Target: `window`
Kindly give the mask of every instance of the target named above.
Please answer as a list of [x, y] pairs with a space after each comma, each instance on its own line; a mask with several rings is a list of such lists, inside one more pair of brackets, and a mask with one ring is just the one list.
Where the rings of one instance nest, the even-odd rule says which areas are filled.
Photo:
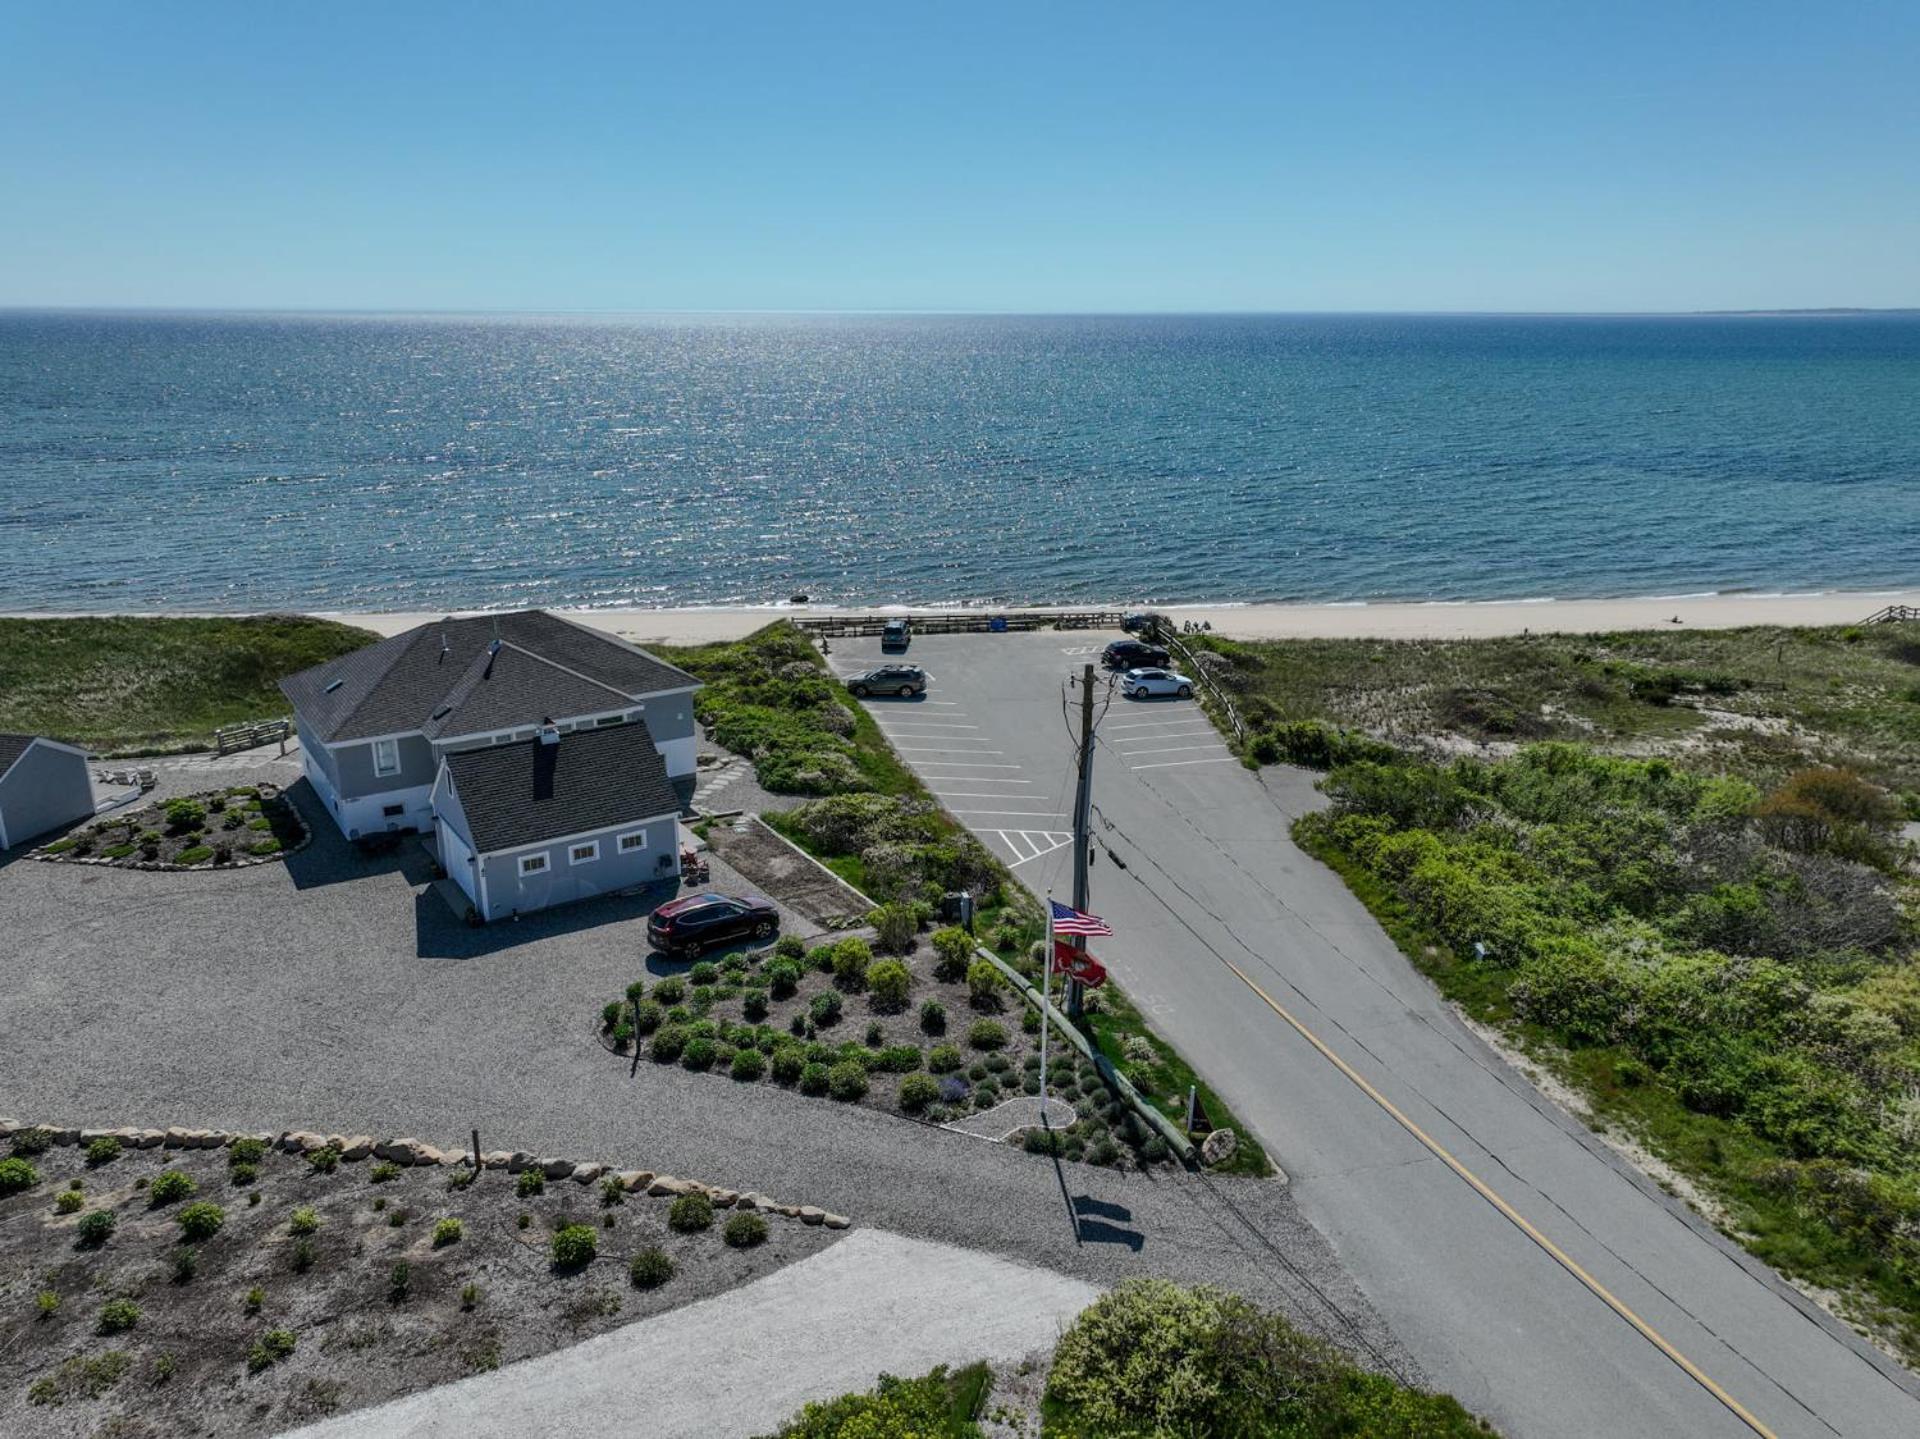
[[549, 856], [543, 853], [522, 856], [518, 862], [518, 872], [521, 877], [528, 877], [546, 872], [549, 866]]
[[405, 806], [401, 804], [389, 804], [382, 807], [383, 818], [393, 818], [403, 816], [405, 812]]
[[624, 717], [619, 715], [600, 716], [595, 722], [596, 727], [606, 727], [621, 724]]
[[400, 769], [397, 739], [388, 738], [375, 741], [373, 747], [374, 772], [378, 776], [390, 776], [398, 773]]
[[618, 851], [623, 854], [641, 851], [647, 847], [647, 833], [643, 830], [620, 835], [618, 839]]
[[599, 854], [599, 841], [589, 841], [571, 845], [569, 849], [570, 866], [597, 861]]

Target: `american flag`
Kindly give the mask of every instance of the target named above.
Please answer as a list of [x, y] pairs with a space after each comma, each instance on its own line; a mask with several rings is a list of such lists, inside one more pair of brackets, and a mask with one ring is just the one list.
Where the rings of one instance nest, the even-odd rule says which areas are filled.
[[1114, 932], [1104, 920], [1055, 901], [1050, 901], [1053, 931], [1056, 935], [1111, 936]]

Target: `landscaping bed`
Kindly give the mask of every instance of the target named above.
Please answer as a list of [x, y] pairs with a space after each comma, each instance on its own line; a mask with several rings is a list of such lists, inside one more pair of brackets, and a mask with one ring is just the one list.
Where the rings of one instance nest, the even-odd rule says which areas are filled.
[[277, 861], [306, 844], [311, 834], [303, 818], [275, 785], [261, 784], [201, 792], [93, 822], [34, 852], [35, 859], [156, 870], [232, 868]]
[[[631, 1056], [636, 1041], [645, 1060], [709, 1073], [739, 1085], [775, 1085], [828, 1102], [853, 1103], [936, 1125], [990, 1109], [1012, 1097], [1040, 1095], [1039, 1011], [1020, 996], [997, 967], [975, 954], [972, 937], [957, 928], [921, 934], [918, 919], [908, 906], [889, 906], [875, 914], [889, 954], [856, 936], [807, 949], [792, 936], [765, 950], [694, 963], [685, 973], [633, 984], [605, 1004], [600, 1015], [601, 1042], [614, 1053]], [[1170, 1164], [1169, 1146], [1114, 1093], [1064, 1036], [1055, 1033], [1050, 1046], [1047, 1093], [1073, 1106], [1077, 1120], [1061, 1130], [1029, 1129], [1024, 1142], [1029, 1150], [1126, 1169]]]
[[351, 1162], [330, 1142], [308, 1153], [281, 1152], [263, 1136], [215, 1147], [136, 1148], [120, 1141], [52, 1145], [47, 1130], [15, 1133], [12, 1156], [0, 1161], [0, 1308], [7, 1324], [0, 1350], [0, 1432], [256, 1434], [312, 1421], [529, 1357], [731, 1288], [827, 1247], [836, 1231], [777, 1214], [728, 1210], [681, 1180], [688, 1194], [653, 1197], [589, 1166], [590, 1182], [458, 1165]]

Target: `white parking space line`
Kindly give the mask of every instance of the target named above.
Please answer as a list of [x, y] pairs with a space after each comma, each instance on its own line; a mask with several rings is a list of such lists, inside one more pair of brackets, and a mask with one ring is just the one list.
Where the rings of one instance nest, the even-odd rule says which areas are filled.
[[1039, 818], [1051, 818], [1063, 820], [1067, 817], [1061, 814], [1023, 810], [1001, 810], [966, 808], [956, 808], [951, 811], [957, 815], [1021, 816]]
[[1133, 720], [1109, 723], [1101, 727], [1110, 731], [1193, 723], [1203, 720], [1205, 716], [1191, 713], [1184, 713], [1177, 716], [1154, 720]]
[[1002, 755], [1003, 751], [995, 749], [954, 749], [942, 747], [921, 747], [895, 746], [897, 751], [904, 754], [949, 754]]
[[1029, 802], [1047, 802], [1051, 797], [1020, 794], [1010, 794], [1002, 792], [957, 792], [934, 789], [933, 793], [942, 798], [991, 798]]
[[1214, 733], [1210, 726], [1202, 726], [1156, 732], [1151, 734], [1138, 734], [1110, 741], [1117, 746], [1135, 745], [1163, 740], [1169, 738], [1181, 738], [1195, 735]]
[[922, 773], [921, 778], [930, 782], [951, 782], [998, 783], [1020, 785], [1030, 785], [1036, 782], [1007, 776]]
[[1000, 839], [1013, 857], [1010, 867], [1016, 867], [1071, 845], [1073, 838], [1070, 833], [1016, 830], [993, 830], [988, 832]]
[[[952, 769], [1008, 769], [1015, 770], [1025, 768], [1021, 765], [1008, 763], [990, 763], [974, 764], [945, 761], [923, 761], [929, 765], [937, 765]], [[961, 751], [969, 754], [976, 751]], [[934, 778], [930, 774], [923, 778]]]
[[1129, 766], [1130, 770], [1135, 771], [1147, 769], [1188, 765], [1227, 763], [1241, 763], [1237, 758], [1227, 756], [1218, 758], [1165, 762], [1159, 762], [1143, 765]]
[[1125, 757], [1131, 758], [1142, 755], [1176, 752], [1189, 752], [1201, 750], [1224, 748], [1217, 743], [1208, 745], [1176, 746], [1134, 751]]
[[892, 725], [910, 725], [927, 728], [978, 730], [982, 726], [955, 720], [911, 719], [904, 719], [881, 724], [889, 733], [904, 732], [889, 727]]

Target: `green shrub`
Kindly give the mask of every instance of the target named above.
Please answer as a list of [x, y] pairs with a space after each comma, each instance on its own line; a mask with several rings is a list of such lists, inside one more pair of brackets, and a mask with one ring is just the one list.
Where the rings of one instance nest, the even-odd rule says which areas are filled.
[[333, 1145], [326, 1145], [306, 1153], [306, 1160], [314, 1172], [322, 1174], [330, 1174], [336, 1171], [341, 1161], [341, 1150]]
[[959, 1048], [951, 1043], [935, 1045], [926, 1055], [926, 1066], [930, 1072], [937, 1075], [950, 1073], [961, 1068], [964, 1060]]
[[83, 1193], [69, 1189], [61, 1192], [56, 1198], [55, 1212], [62, 1215], [74, 1213], [84, 1206], [85, 1200]]
[[768, 1236], [768, 1227], [764, 1218], [754, 1212], [738, 1212], [728, 1220], [723, 1229], [724, 1241], [728, 1246], [741, 1249], [754, 1247], [764, 1242]]
[[787, 934], [781, 936], [774, 945], [773, 952], [777, 959], [791, 961], [802, 960], [806, 952], [805, 942], [795, 935]]
[[967, 968], [967, 980], [970, 1002], [976, 1009], [996, 1011], [1002, 1007], [1007, 982], [1002, 972], [987, 959], [976, 959]]
[[213, 857], [214, 850], [209, 846], [197, 845], [184, 848], [175, 855], [173, 863], [183, 866], [194, 866], [207, 861]]
[[699, 987], [713, 986], [719, 979], [719, 968], [711, 961], [701, 961], [694, 964], [688, 972], [687, 979], [692, 986]]
[[731, 1077], [738, 1081], [748, 1082], [759, 1080], [765, 1074], [767, 1066], [766, 1057], [756, 1048], [746, 1048], [737, 1051], [733, 1058], [730, 1068]]
[[713, 1222], [714, 1214], [711, 1200], [705, 1193], [693, 1192], [677, 1196], [669, 1208], [668, 1226], [676, 1232], [687, 1233], [697, 1232], [710, 1228]]
[[247, 1352], [248, 1371], [257, 1373], [284, 1359], [291, 1357], [297, 1347], [297, 1338], [293, 1331], [283, 1328], [269, 1329]]
[[990, 1051], [1001, 1049], [1008, 1042], [1005, 1027], [997, 1021], [982, 1018], [970, 1025], [967, 1037], [969, 1045], [974, 1049]]
[[905, 964], [896, 959], [882, 959], [871, 964], [866, 972], [864, 983], [869, 993], [872, 1007], [883, 1012], [898, 1012], [906, 1008], [912, 981], [910, 972]]
[[797, 990], [802, 971], [800, 965], [792, 958], [782, 958], [771, 963], [766, 967], [765, 975], [772, 998], [779, 999], [791, 997]]
[[463, 1235], [462, 1221], [454, 1216], [439, 1219], [433, 1227], [431, 1241], [434, 1248], [441, 1248], [459, 1242]]
[[312, 1268], [317, 1258], [317, 1250], [311, 1239], [303, 1237], [295, 1241], [290, 1250], [290, 1265], [296, 1273], [304, 1273]]
[[642, 1036], [653, 1035], [663, 1026], [664, 1012], [660, 1004], [650, 1000], [641, 1003], [634, 1009], [631, 1025], [634, 1032]]
[[35, 1126], [21, 1129], [14, 1132], [10, 1139], [11, 1155], [29, 1158], [46, 1153], [52, 1146], [53, 1138], [52, 1133], [48, 1128]]
[[150, 1205], [156, 1207], [189, 1197], [197, 1192], [197, 1184], [190, 1176], [178, 1170], [168, 1169], [154, 1178], [148, 1190]]
[[894, 954], [906, 953], [912, 945], [919, 928], [917, 915], [910, 905], [896, 901], [881, 905], [868, 914], [867, 922], [876, 932], [876, 943], [882, 951]]
[[650, 1247], [635, 1254], [629, 1268], [630, 1281], [636, 1288], [647, 1290], [658, 1288], [668, 1282], [673, 1276], [675, 1269], [672, 1259], [658, 1247]]
[[531, 1197], [543, 1193], [545, 1188], [545, 1179], [543, 1171], [535, 1166], [521, 1171], [516, 1180], [516, 1195], [522, 1198]]
[[[951, 1376], [943, 1366], [918, 1379], [906, 1380], [883, 1374], [873, 1391], [806, 1405], [797, 1416], [779, 1429], [774, 1439], [964, 1439], [971, 1439], [982, 1432], [972, 1420], [981, 1408], [991, 1378], [980, 1364]], [[1088, 1439], [1111, 1439], [1108, 1435], [1078, 1430]]]
[[704, 1071], [712, 1067], [717, 1055], [717, 1049], [714, 1041], [703, 1036], [696, 1036], [687, 1041], [682, 1051], [681, 1060], [682, 1066], [691, 1071]]
[[203, 1200], [188, 1205], [179, 1212], [177, 1219], [184, 1239], [192, 1241], [203, 1241], [211, 1238], [223, 1228], [225, 1219], [224, 1210], [218, 1205]]
[[36, 1312], [38, 1317], [42, 1319], [49, 1318], [58, 1311], [61, 1302], [60, 1297], [56, 1292], [49, 1290], [42, 1290], [36, 1296]]
[[201, 829], [205, 824], [207, 812], [203, 805], [190, 798], [178, 798], [167, 803], [163, 811], [169, 829], [177, 833]]
[[113, 1234], [117, 1225], [117, 1217], [114, 1211], [106, 1209], [96, 1209], [82, 1216], [76, 1227], [77, 1241], [84, 1246], [97, 1247], [105, 1243]]
[[257, 1315], [264, 1304], [265, 1294], [262, 1288], [255, 1286], [248, 1291], [243, 1297], [242, 1306], [244, 1312], [250, 1315]]
[[192, 1281], [197, 1272], [198, 1252], [189, 1246], [181, 1245], [174, 1250], [170, 1259], [172, 1279], [175, 1284], [183, 1285]]
[[905, 1074], [920, 1069], [924, 1056], [918, 1046], [908, 1044], [888, 1046], [868, 1056], [868, 1067], [883, 1072]]
[[259, 1171], [256, 1165], [249, 1163], [234, 1163], [229, 1166], [229, 1181], [236, 1186], [245, 1186], [253, 1184], [258, 1178]]
[[668, 977], [658, 982], [653, 988], [653, 997], [660, 1005], [670, 1008], [681, 1003], [685, 999], [686, 989], [685, 981], [678, 977]]
[[110, 1334], [123, 1332], [134, 1327], [141, 1316], [141, 1311], [131, 1299], [117, 1298], [106, 1302], [99, 1312], [97, 1326], [99, 1334]]
[[89, 1166], [96, 1167], [110, 1163], [118, 1158], [122, 1152], [122, 1142], [115, 1136], [99, 1136], [88, 1143], [85, 1152], [85, 1159]]
[[765, 1019], [769, 1011], [769, 1002], [766, 992], [756, 989], [747, 991], [742, 1000], [742, 1013], [747, 1020], [757, 1022]]
[[411, 1293], [411, 1264], [406, 1261], [400, 1261], [393, 1266], [389, 1273], [387, 1287], [387, 1296], [391, 1302], [398, 1303], [405, 1301]]
[[869, 1085], [867, 1070], [863, 1065], [856, 1062], [847, 1061], [833, 1065], [828, 1072], [828, 1090], [834, 1099], [849, 1102], [857, 1100], [867, 1095]]
[[799, 1088], [803, 1094], [818, 1096], [827, 1094], [830, 1083], [830, 1075], [828, 1066], [818, 1062], [810, 1062], [805, 1064], [799, 1077]]
[[838, 993], [831, 991], [824, 991], [812, 998], [809, 1007], [809, 1016], [814, 1023], [821, 1027], [827, 1027], [837, 1022], [842, 1014], [842, 999]]
[[0, 1196], [15, 1194], [35, 1186], [40, 1182], [40, 1175], [33, 1165], [18, 1156], [0, 1160]]
[[934, 931], [929, 940], [935, 956], [933, 969], [934, 977], [942, 982], [957, 983], [965, 977], [974, 957], [974, 939], [964, 929], [951, 926]]
[[837, 943], [833, 949], [833, 972], [836, 982], [842, 989], [856, 991], [864, 987], [867, 972], [873, 961], [872, 951], [866, 941], [857, 937], [850, 937]]
[[913, 1073], [902, 1078], [898, 1086], [897, 1097], [901, 1108], [909, 1113], [918, 1113], [940, 1098], [940, 1082], [929, 1074]]

